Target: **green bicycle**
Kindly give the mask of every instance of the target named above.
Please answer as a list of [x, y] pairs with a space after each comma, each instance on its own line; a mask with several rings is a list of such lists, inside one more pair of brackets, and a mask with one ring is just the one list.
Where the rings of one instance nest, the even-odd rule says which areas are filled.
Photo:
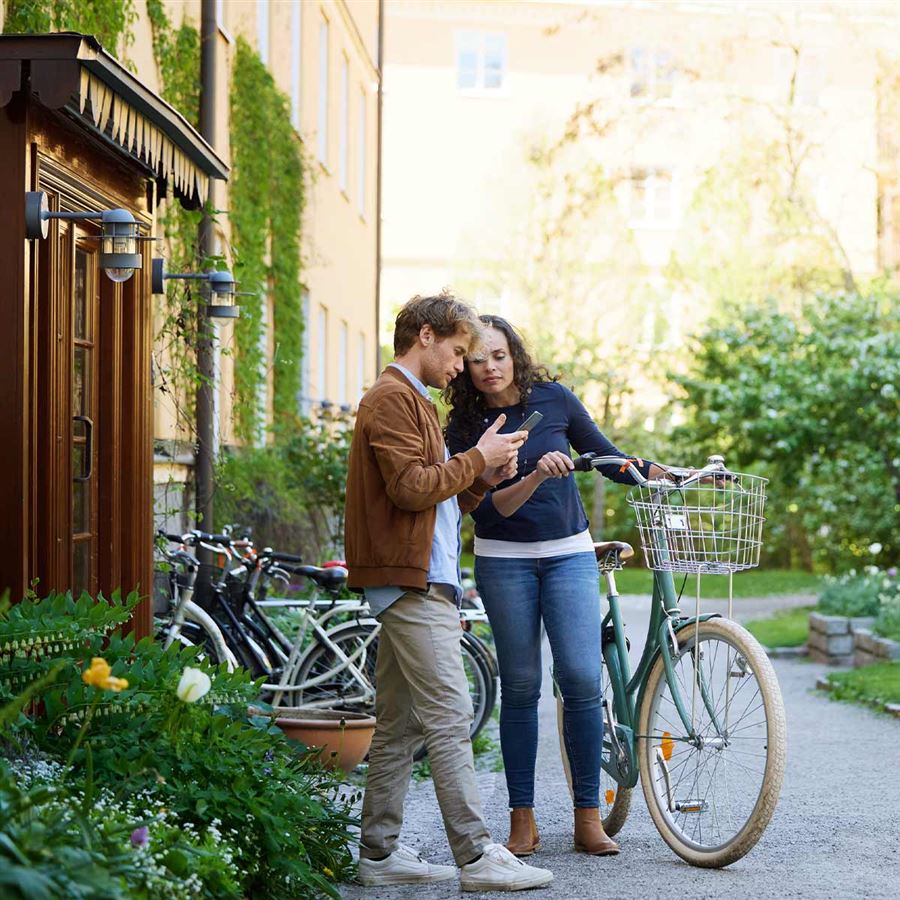
[[[731, 574], [758, 565], [762, 539], [766, 478], [727, 471], [722, 457], [712, 457], [702, 470], [672, 470], [675, 481], [646, 481], [629, 460], [586, 454], [576, 461], [576, 469], [586, 471], [608, 463], [629, 467], [636, 482], [627, 497], [637, 516], [642, 548], [654, 578], [649, 627], [643, 653], [632, 675], [614, 572], [635, 554], [630, 544], [614, 541], [594, 545], [599, 569], [605, 578], [609, 609], [603, 620], [604, 728], [600, 803], [604, 829], [612, 836], [622, 828], [630, 807], [632, 790], [640, 779], [651, 818], [666, 843], [682, 858], [695, 866], [720, 868], [740, 859], [756, 844], [772, 817], [781, 790], [786, 756], [786, 725], [782, 699], [775, 673], [763, 649], [747, 630], [732, 621], [730, 601], [728, 617], [700, 613], [700, 574]], [[680, 611], [673, 573], [697, 574], [696, 607], [692, 616]], [[561, 739], [562, 758], [571, 790], [568, 760]], [[562, 699], [557, 690], [557, 709], [561, 731]]]

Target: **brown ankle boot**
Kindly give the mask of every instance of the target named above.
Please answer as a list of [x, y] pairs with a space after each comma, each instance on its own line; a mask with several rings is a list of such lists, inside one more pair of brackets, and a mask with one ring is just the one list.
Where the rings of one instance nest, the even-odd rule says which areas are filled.
[[534, 816], [534, 810], [528, 807], [510, 809], [510, 834], [506, 846], [508, 850], [518, 857], [528, 856], [540, 848], [540, 838]]
[[576, 850], [598, 856], [614, 855], [620, 853], [620, 848], [618, 844], [608, 837], [603, 828], [598, 808], [574, 808], [574, 842]]

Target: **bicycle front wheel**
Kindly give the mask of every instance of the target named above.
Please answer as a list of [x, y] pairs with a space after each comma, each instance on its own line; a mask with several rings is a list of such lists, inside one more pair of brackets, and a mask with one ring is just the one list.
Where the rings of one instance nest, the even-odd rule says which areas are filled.
[[772, 665], [757, 641], [742, 627], [726, 619], [711, 619], [682, 629], [678, 635], [678, 654], [674, 659], [674, 685], [693, 724], [694, 738], [688, 735], [676, 708], [661, 656], [654, 664], [648, 677], [639, 717], [639, 750], [642, 787], [651, 816], [665, 842], [681, 857], [695, 866], [720, 868], [740, 859], [756, 844], [772, 817], [782, 785], [786, 753], [786, 726], [782, 697]]

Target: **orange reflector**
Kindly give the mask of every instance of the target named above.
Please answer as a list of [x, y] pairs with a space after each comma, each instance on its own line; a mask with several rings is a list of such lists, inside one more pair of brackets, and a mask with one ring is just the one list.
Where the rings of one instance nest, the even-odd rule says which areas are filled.
[[611, 789], [607, 789], [605, 793], [605, 798], [607, 805], [612, 805], [615, 799], [615, 792]]
[[674, 743], [669, 732], [663, 732], [663, 735], [661, 743], [661, 748], [663, 757], [666, 761], [670, 761], [673, 751]]

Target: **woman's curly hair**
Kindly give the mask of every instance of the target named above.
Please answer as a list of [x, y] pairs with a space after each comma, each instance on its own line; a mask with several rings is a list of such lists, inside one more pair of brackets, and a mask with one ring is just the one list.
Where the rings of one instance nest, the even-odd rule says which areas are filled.
[[[475, 388], [469, 370], [467, 359], [463, 371], [442, 391], [442, 398], [449, 408], [448, 429], [452, 423], [466, 440], [476, 442], [483, 430], [483, 419], [487, 406], [482, 393]], [[507, 320], [499, 316], [481, 315], [479, 320], [487, 328], [495, 328], [506, 336], [513, 363], [513, 382], [519, 393], [519, 404], [525, 410], [533, 383], [555, 381], [559, 376], [552, 376], [546, 366], [533, 362], [521, 336]]]

